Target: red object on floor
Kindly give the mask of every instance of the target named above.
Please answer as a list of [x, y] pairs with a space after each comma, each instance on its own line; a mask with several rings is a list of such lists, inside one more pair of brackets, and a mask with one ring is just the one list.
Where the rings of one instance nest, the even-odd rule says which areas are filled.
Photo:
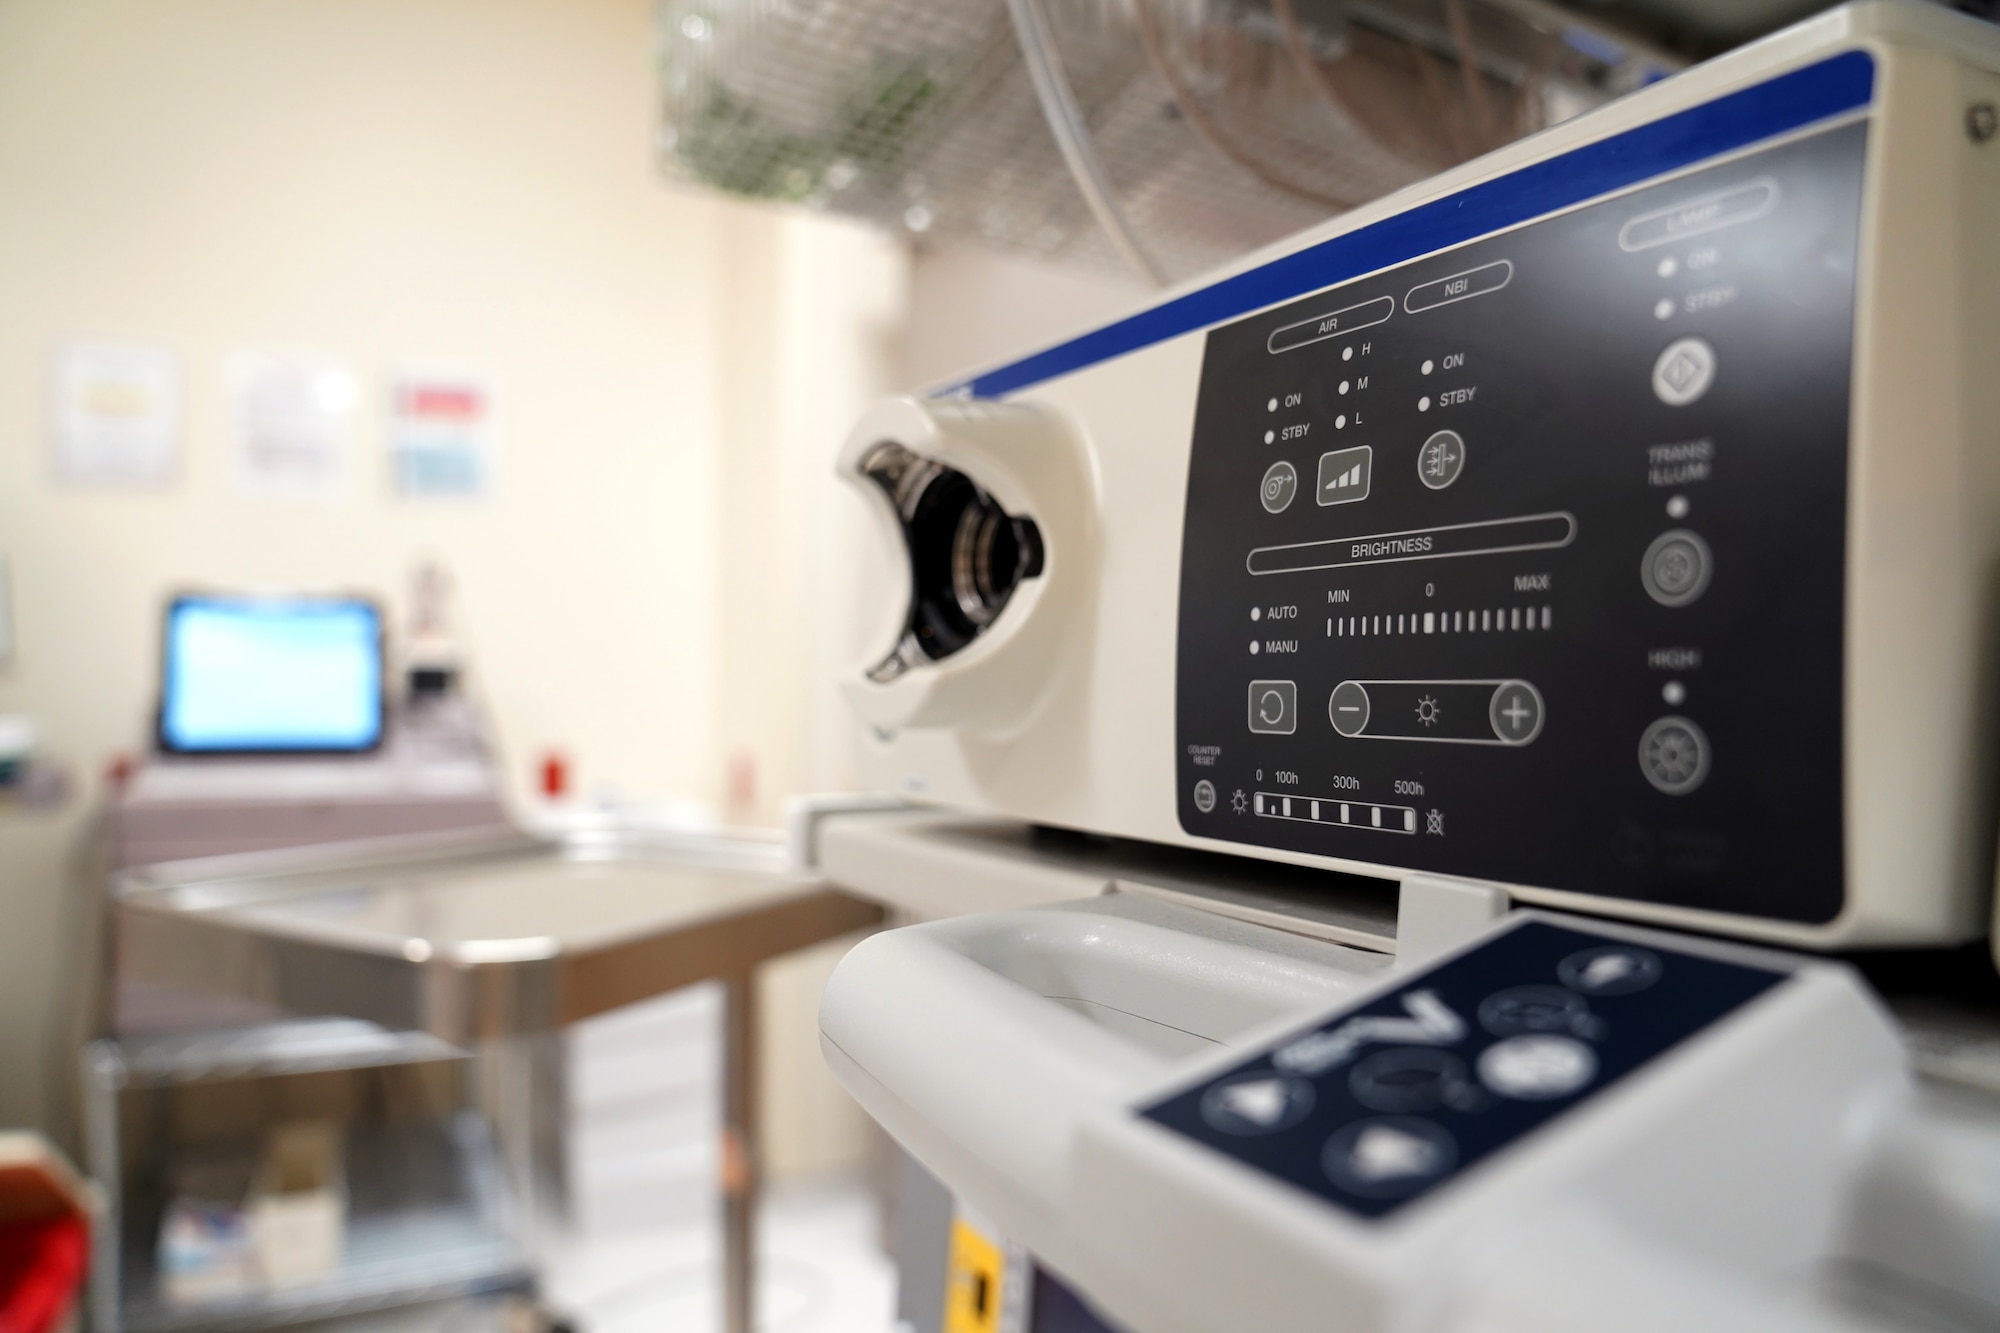
[[543, 758], [540, 775], [542, 794], [550, 800], [562, 799], [567, 793], [569, 782], [568, 762], [563, 755], [552, 753]]
[[89, 1237], [83, 1219], [74, 1215], [0, 1224], [0, 1333], [49, 1333], [73, 1307], [86, 1269]]

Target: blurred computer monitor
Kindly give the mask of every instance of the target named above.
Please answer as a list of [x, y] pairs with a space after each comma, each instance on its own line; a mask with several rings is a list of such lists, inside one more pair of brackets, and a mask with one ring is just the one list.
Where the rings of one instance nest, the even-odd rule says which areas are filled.
[[160, 749], [174, 754], [329, 754], [366, 752], [381, 745], [385, 723], [383, 630], [381, 610], [368, 599], [349, 597], [266, 597], [203, 594], [175, 596], [166, 613], [158, 735]]

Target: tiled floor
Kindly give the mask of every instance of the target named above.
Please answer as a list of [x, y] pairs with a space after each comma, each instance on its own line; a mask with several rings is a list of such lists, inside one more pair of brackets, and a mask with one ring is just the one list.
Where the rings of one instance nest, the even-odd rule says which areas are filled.
[[[875, 1198], [858, 1183], [829, 1182], [770, 1189], [760, 1218], [762, 1271], [757, 1326], [761, 1333], [892, 1333], [896, 1281], [893, 1266], [878, 1247], [878, 1210]], [[544, 1269], [544, 1292], [550, 1306], [582, 1333], [709, 1333], [721, 1329], [716, 1251], [719, 1233], [711, 1223], [627, 1233], [570, 1243], [549, 1257]], [[485, 1301], [389, 1312], [313, 1326], [311, 1333], [510, 1333], [521, 1326], [500, 1306]]]
[[[758, 1327], [765, 1333], [889, 1333], [894, 1323], [894, 1267], [879, 1248], [877, 1201], [857, 1182], [819, 1182], [772, 1188], [762, 1209]], [[551, 1304], [574, 1319], [582, 1333], [654, 1333], [659, 1330], [712, 1330], [720, 1327], [716, 1228], [709, 1224], [603, 1237], [570, 1246], [551, 1260], [545, 1285]]]

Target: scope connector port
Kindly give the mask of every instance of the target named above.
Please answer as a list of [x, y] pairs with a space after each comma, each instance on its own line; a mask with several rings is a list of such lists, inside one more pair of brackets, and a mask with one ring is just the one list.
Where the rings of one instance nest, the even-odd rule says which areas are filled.
[[1042, 537], [1032, 518], [1007, 514], [996, 500], [966, 474], [893, 443], [884, 443], [867, 456], [860, 471], [886, 493], [899, 519], [909, 565], [911, 588], [908, 620], [895, 650], [868, 674], [874, 680], [885, 683], [917, 665], [941, 661], [971, 645], [997, 619], [1022, 581], [1041, 575], [1045, 561]]

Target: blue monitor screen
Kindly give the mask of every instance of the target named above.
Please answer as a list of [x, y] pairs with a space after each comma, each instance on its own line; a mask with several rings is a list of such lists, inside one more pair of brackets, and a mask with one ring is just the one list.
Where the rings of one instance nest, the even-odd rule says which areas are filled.
[[382, 631], [379, 609], [366, 601], [187, 597], [174, 600], [167, 618], [160, 730], [162, 747], [172, 752], [351, 752], [371, 749], [380, 742], [383, 724]]

